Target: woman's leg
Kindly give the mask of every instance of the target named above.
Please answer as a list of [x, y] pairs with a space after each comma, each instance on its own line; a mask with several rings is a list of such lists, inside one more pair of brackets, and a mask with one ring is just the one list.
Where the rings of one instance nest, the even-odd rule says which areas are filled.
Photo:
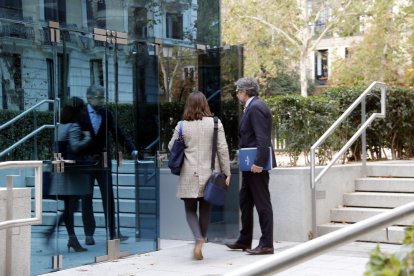
[[193, 198], [186, 198], [185, 200], [184, 198], [185, 209], [187, 222], [192, 232], [195, 239], [196, 240], [203, 240], [204, 238], [201, 231], [199, 220], [197, 214], [197, 199]]
[[65, 199], [64, 204], [65, 202], [64, 218], [65, 224], [68, 234], [69, 237], [67, 245], [68, 249], [68, 253], [70, 250], [70, 248], [73, 248], [75, 252], [80, 252], [87, 251], [87, 249], [82, 247], [79, 242], [76, 236], [74, 229], [74, 212], [78, 209], [79, 203], [79, 197], [77, 196], [67, 196]]
[[207, 232], [211, 217], [211, 204], [203, 199], [200, 199], [199, 202], [199, 221], [200, 229], [203, 239], [205, 240], [207, 236]]
[[76, 196], [67, 196], [64, 200], [64, 210], [63, 217], [65, 224], [69, 237], [77, 236], [76, 235], [74, 229], [74, 212], [78, 209], [79, 203], [79, 198]]
[[[185, 206], [186, 216], [187, 221], [196, 241], [193, 253], [194, 259], [198, 260], [202, 260], [203, 258], [202, 251], [202, 247], [204, 243], [204, 236], [203, 236], [201, 228], [199, 219], [197, 215], [197, 210], [198, 200], [194, 198], [190, 198], [192, 199], [184, 199]], [[204, 219], [203, 222], [204, 224]]]

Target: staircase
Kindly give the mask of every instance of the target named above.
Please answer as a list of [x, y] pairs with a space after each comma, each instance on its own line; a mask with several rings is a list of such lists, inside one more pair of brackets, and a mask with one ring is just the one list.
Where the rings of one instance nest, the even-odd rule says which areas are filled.
[[[117, 211], [117, 193], [115, 188], [117, 179], [119, 187], [119, 204], [120, 226], [124, 228], [129, 228], [140, 229], [142, 235], [146, 237], [156, 235], [157, 231], [157, 196], [156, 175], [143, 173], [145, 172], [135, 171], [135, 165], [132, 161], [128, 161], [118, 168], [119, 172], [117, 177], [113, 172], [113, 181], [115, 202], [115, 208]], [[64, 209], [63, 202], [50, 199], [43, 199], [43, 212], [42, 225], [53, 225], [56, 215], [56, 210], [62, 211]], [[97, 227], [105, 227], [105, 220], [100, 190], [96, 182], [94, 188], [93, 208]], [[81, 209], [75, 215], [75, 226], [83, 227]], [[34, 185], [34, 179], [30, 176], [26, 176], [26, 186], [30, 187]], [[138, 174], [140, 186], [138, 194], [135, 185], [135, 178]], [[113, 162], [113, 171], [116, 169], [116, 164]], [[137, 201], [140, 206], [136, 207]], [[151, 165], [140, 165], [140, 167], [145, 166]]]
[[[399, 163], [394, 163], [370, 164], [367, 168], [368, 177], [355, 180], [355, 192], [343, 194], [343, 205], [334, 208], [330, 212], [330, 223], [324, 224], [318, 226], [318, 235], [323, 235], [330, 232], [381, 213], [401, 205], [414, 201], [414, 163], [410, 161], [406, 161]], [[359, 239], [365, 241], [392, 243], [401, 243], [404, 236], [404, 228], [414, 222], [414, 215], [401, 220], [394, 225], [390, 226], [379, 231], [365, 235]]]

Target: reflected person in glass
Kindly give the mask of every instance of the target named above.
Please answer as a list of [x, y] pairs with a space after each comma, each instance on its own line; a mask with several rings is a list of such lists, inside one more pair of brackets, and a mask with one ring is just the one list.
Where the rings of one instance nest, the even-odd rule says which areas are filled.
[[64, 221], [69, 237], [67, 245], [69, 251], [71, 247], [77, 252], [82, 252], [88, 250], [80, 245], [74, 230], [74, 212], [78, 209], [80, 197], [90, 193], [90, 188], [88, 185], [89, 173], [87, 173], [89, 164], [85, 161], [83, 157], [79, 155], [79, 152], [89, 146], [92, 140], [89, 131], [82, 132], [79, 124], [84, 110], [84, 101], [77, 97], [72, 97], [67, 105], [64, 106], [61, 115], [61, 120], [57, 127], [57, 132], [58, 138], [55, 144], [55, 151], [62, 154], [63, 159], [74, 163], [64, 163], [64, 172], [53, 172], [49, 194], [56, 196], [64, 201], [64, 210], [63, 214], [59, 216], [53, 226], [47, 232], [48, 243], [52, 234]]
[[[205, 96], [202, 92], [191, 92], [188, 97], [184, 108], [183, 119], [183, 136], [186, 147], [184, 161], [180, 173], [176, 196], [184, 201], [185, 212], [187, 221], [195, 239], [195, 246], [193, 252], [194, 259], [199, 260], [203, 260], [202, 248], [205, 241], [210, 220], [211, 210], [211, 204], [204, 200], [204, 193], [205, 185], [211, 173], [211, 156], [213, 144], [214, 120]], [[218, 132], [217, 149], [216, 166], [215, 170], [223, 173], [227, 176], [226, 181], [227, 187], [230, 182], [230, 165], [228, 147], [223, 126], [220, 120], [218, 120]], [[171, 150], [174, 141], [178, 138], [179, 124], [176, 125], [173, 135], [167, 147]], [[199, 214], [197, 217], [197, 208]]]
[[91, 192], [82, 199], [82, 218], [86, 237], [85, 242], [86, 245], [94, 245], [95, 241], [93, 236], [96, 229], [96, 224], [93, 209], [93, 186], [96, 179], [101, 193], [106, 225], [109, 230], [109, 239], [115, 239], [117, 238], [123, 241], [129, 237], [119, 234], [119, 224], [116, 232], [115, 221], [115, 211], [113, 186], [112, 177], [112, 169], [111, 146], [109, 142], [109, 134], [111, 134], [114, 141], [118, 141], [121, 147], [127, 148], [133, 157], [137, 157], [138, 153], [133, 144], [119, 127], [115, 121], [112, 113], [108, 108], [104, 107], [105, 102], [104, 89], [101, 85], [92, 85], [87, 90], [86, 95], [88, 103], [86, 107], [86, 112], [82, 118], [81, 125], [82, 130], [91, 132], [92, 143], [81, 152], [88, 158], [96, 162], [96, 164], [90, 172], [90, 183]]

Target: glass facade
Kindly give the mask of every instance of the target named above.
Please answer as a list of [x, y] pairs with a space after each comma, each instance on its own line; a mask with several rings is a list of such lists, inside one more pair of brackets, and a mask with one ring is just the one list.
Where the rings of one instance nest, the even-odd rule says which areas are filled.
[[[175, 125], [180, 120], [187, 95], [196, 89], [205, 93], [213, 112], [223, 121], [232, 159], [238, 144], [237, 132], [240, 109], [234, 90], [234, 81], [242, 75], [242, 47], [220, 47], [220, 4], [217, 0], [26, 0], [0, 0], [0, 124], [3, 125], [20, 114], [26, 114], [9, 126], [0, 129], [0, 160], [44, 160], [44, 176], [55, 173], [60, 165], [58, 153], [54, 148], [57, 137], [56, 125], [60, 120], [61, 108], [69, 98], [76, 96], [87, 102], [86, 91], [92, 84], [104, 87], [105, 105], [111, 110], [116, 130], [118, 126], [132, 142], [140, 153], [140, 162], [135, 162], [128, 149], [117, 136], [108, 131], [103, 138], [107, 152], [100, 157], [110, 159], [111, 166], [103, 166], [102, 171], [108, 171], [106, 182], [112, 179], [115, 202], [115, 218], [116, 232], [130, 238], [121, 242], [117, 255], [140, 253], [157, 250], [160, 228], [159, 190], [160, 186], [160, 170], [166, 169], [167, 145]], [[106, 229], [103, 195], [110, 201], [109, 193], [102, 193], [96, 182], [93, 191], [93, 210], [96, 223], [95, 245], [86, 246], [81, 207], [76, 208], [74, 222], [76, 234], [81, 244], [88, 251], [76, 252], [68, 246], [68, 235], [64, 225], [49, 231], [53, 225], [58, 225], [60, 216], [65, 208], [63, 198], [47, 196], [43, 200], [43, 223], [32, 227], [31, 273], [35, 275], [107, 259], [111, 254], [110, 234]], [[209, 239], [214, 241], [238, 235], [238, 166], [233, 163], [232, 187], [225, 207], [214, 207]], [[33, 187], [33, 174], [20, 171], [23, 180], [16, 182], [15, 186]]]

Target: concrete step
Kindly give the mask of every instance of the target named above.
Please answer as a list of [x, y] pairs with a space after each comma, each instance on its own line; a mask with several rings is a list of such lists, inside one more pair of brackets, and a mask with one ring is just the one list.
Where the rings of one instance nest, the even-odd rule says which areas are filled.
[[368, 163], [367, 168], [367, 176], [393, 177], [414, 177], [414, 161], [407, 160], [403, 160], [400, 162], [394, 160], [389, 162], [378, 162]]
[[[136, 197], [135, 191], [135, 187], [127, 186], [118, 186], [118, 188], [119, 198], [126, 199], [135, 199]], [[142, 199], [156, 199], [156, 188], [154, 187], [139, 187], [139, 198]], [[98, 185], [96, 184], [95, 183], [94, 190], [94, 198], [102, 198], [100, 190]], [[114, 194], [114, 198], [116, 199], [118, 195], [116, 189], [115, 185], [113, 188]]]
[[[341, 223], [354, 223], [360, 221], [387, 211], [391, 210], [393, 209], [379, 208], [371, 208], [349, 207], [344, 208], [336, 208], [332, 209], [330, 213], [330, 217], [332, 222]], [[393, 224], [396, 225], [402, 225], [404, 226], [411, 225], [414, 220], [414, 216], [409, 216]]]
[[[405, 227], [397, 226], [389, 226], [391, 227], [384, 228], [374, 232], [368, 233], [356, 239], [359, 241], [378, 242], [385, 243], [390, 243], [401, 244], [405, 234]], [[325, 224], [317, 226], [318, 237], [334, 231], [350, 225], [351, 224], [333, 223]]]
[[[114, 186], [115, 186], [117, 182], [119, 186], [131, 186], [135, 187], [136, 183], [136, 176], [138, 177], [138, 181], [140, 186], [155, 186], [155, 176], [152, 170], [146, 172], [138, 171], [127, 173], [121, 171], [117, 174], [113, 171], [112, 178]], [[30, 187], [34, 187], [34, 175], [30, 175], [26, 176], [17, 176], [13, 179], [16, 185], [13, 186], [19, 187], [23, 186]]]
[[370, 178], [361, 178], [356, 180], [355, 190], [358, 191], [384, 192], [412, 193], [414, 193], [414, 178], [393, 178], [375, 177]]
[[[58, 201], [46, 199], [43, 202], [42, 208], [44, 212], [56, 212], [56, 210], [63, 210], [64, 206], [63, 201]], [[148, 214], [155, 213], [157, 206], [155, 200], [140, 200], [139, 210], [140, 214]], [[136, 213], [135, 207], [136, 201], [128, 199], [119, 199], [119, 205], [121, 213]], [[93, 209], [95, 213], [102, 213], [103, 209], [102, 200], [100, 199], [93, 199]], [[32, 210], [34, 210], [34, 201], [32, 201]], [[117, 204], [115, 201], [115, 210], [117, 210]]]
[[414, 199], [414, 194], [404, 193], [398, 193], [376, 192], [356, 192], [352, 193], [348, 193], [344, 194], [343, 199], [343, 206], [365, 207], [388, 208], [394, 208], [413, 201]]
[[[157, 220], [155, 215], [146, 214], [142, 214], [140, 217], [139, 222], [141, 225], [141, 229], [145, 229], [148, 231], [157, 231]], [[121, 227], [136, 228], [136, 218], [135, 214], [131, 214], [121, 213], [120, 216], [120, 223]], [[56, 212], [43, 212], [42, 217], [42, 225], [51, 225], [55, 223], [56, 216]], [[96, 224], [98, 228], [103, 228], [105, 225], [105, 219], [103, 213], [95, 213], [95, 218]], [[75, 220], [75, 226], [79, 227], [83, 227], [81, 212], [77, 212], [74, 214]]]
[[[114, 189], [114, 199], [118, 198], [118, 194], [119, 192], [119, 198], [122, 199], [135, 199], [136, 196], [135, 191], [135, 187], [118, 186], [118, 193], [117, 192], [115, 186]], [[154, 187], [140, 187], [139, 190], [139, 199], [151, 199], [155, 200], [156, 198], [156, 188]], [[96, 184], [94, 187], [94, 198], [100, 199], [102, 198], [99, 187]], [[34, 199], [34, 195], [35, 191], [36, 190], [32, 189], [31, 192], [32, 199]]]

